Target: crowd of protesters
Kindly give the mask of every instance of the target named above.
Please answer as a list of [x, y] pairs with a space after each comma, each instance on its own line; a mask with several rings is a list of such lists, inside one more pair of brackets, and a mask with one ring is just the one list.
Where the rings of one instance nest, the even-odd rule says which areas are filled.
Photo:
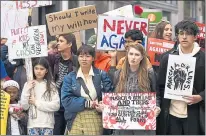
[[[117, 61], [117, 51], [112, 51], [104, 52], [95, 50], [97, 35], [93, 35], [89, 40], [78, 49], [77, 48], [75, 36], [71, 33], [57, 36], [55, 41], [48, 42], [48, 57], [34, 58], [32, 61], [34, 80], [27, 82], [25, 64], [24, 59], [13, 60], [12, 62], [8, 60], [8, 45], [6, 45], [6, 38], [1, 38], [1, 90], [6, 92], [11, 96], [10, 103], [9, 113], [7, 124], [7, 135], [68, 135], [157, 135], [196, 135], [205, 134], [204, 126], [205, 100], [205, 53], [201, 50], [197, 42], [198, 26], [192, 21], [184, 20], [175, 24], [175, 41], [172, 38], [172, 27], [169, 22], [163, 21], [159, 23], [149, 37], [154, 38], [162, 39], [175, 42], [174, 46], [172, 49], [162, 54], [160, 61], [160, 66], [152, 66], [150, 59], [147, 55], [146, 49], [143, 46], [143, 33], [139, 30], [130, 30], [125, 33], [125, 47], [126, 53], [124, 57]], [[102, 117], [102, 112], [104, 108], [102, 101], [102, 92], [114, 92], [118, 93], [131, 92], [156, 92], [156, 102], [155, 115], [157, 119], [157, 130], [112, 130], [103, 128]], [[164, 98], [165, 85], [169, 54], [196, 58], [194, 82], [192, 95], [183, 97], [188, 101], [172, 100]], [[20, 108], [17, 113], [12, 106]], [[34, 117], [33, 111], [36, 113]]]

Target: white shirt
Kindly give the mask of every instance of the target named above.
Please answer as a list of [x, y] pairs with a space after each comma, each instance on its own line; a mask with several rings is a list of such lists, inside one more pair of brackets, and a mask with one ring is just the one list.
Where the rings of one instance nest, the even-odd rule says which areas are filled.
[[11, 117], [11, 135], [20, 135], [19, 129], [18, 120], [15, 120], [13, 116], [9, 116]]
[[[77, 77], [76, 78], [80, 77], [84, 80], [85, 84], [87, 87], [89, 91], [89, 95], [91, 96], [92, 100], [95, 100], [97, 97], [96, 89], [95, 89], [92, 78], [94, 75], [93, 69], [91, 66], [88, 77], [85, 77], [83, 73], [82, 72], [81, 67], [80, 67], [77, 73]], [[87, 98], [85, 99], [90, 100], [90, 98], [85, 92], [82, 86], [81, 85], [81, 90], [80, 92], [82, 97]]]

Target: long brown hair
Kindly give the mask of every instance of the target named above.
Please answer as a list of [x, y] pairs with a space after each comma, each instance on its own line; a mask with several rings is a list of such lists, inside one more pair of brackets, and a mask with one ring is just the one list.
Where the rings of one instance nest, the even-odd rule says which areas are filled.
[[166, 25], [171, 24], [167, 21], [162, 21], [156, 25], [153, 35], [151, 37], [159, 39], [163, 39], [163, 36], [164, 30], [166, 26]]
[[126, 91], [125, 88], [125, 83], [127, 80], [129, 73], [130, 66], [129, 65], [128, 58], [128, 54], [131, 48], [133, 48], [139, 51], [141, 54], [143, 58], [140, 63], [137, 72], [138, 85], [141, 92], [145, 92], [150, 91], [150, 83], [148, 74], [147, 61], [146, 53], [144, 48], [143, 45], [139, 44], [135, 45], [132, 45], [128, 46], [129, 48], [126, 55], [125, 61], [121, 70], [118, 83], [117, 82], [116, 92], [121, 93]]

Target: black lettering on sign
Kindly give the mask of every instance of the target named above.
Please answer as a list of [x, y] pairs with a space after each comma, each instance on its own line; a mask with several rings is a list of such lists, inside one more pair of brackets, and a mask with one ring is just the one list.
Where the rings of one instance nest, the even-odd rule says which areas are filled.
[[52, 26], [52, 31], [54, 32], [59, 31], [63, 32], [64, 28], [64, 25], [55, 25], [57, 26]]
[[97, 23], [97, 19], [93, 20], [85, 20], [84, 18], [83, 23], [84, 21], [84, 25], [92, 24], [95, 23], [93, 24]]
[[36, 55], [40, 55], [41, 54], [41, 50], [40, 39], [40, 34], [39, 29], [34, 29], [34, 36], [33, 36], [36, 47]]
[[67, 19], [72, 17], [72, 14], [70, 13], [64, 13], [63, 15], [61, 14], [62, 15], [57, 15], [55, 14], [49, 15], [49, 22], [53, 22], [54, 21]]

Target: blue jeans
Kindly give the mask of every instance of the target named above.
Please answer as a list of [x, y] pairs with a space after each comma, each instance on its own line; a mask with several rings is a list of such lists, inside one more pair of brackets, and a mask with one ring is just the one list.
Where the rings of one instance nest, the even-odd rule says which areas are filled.
[[28, 135], [53, 135], [53, 129], [49, 128], [28, 128]]

